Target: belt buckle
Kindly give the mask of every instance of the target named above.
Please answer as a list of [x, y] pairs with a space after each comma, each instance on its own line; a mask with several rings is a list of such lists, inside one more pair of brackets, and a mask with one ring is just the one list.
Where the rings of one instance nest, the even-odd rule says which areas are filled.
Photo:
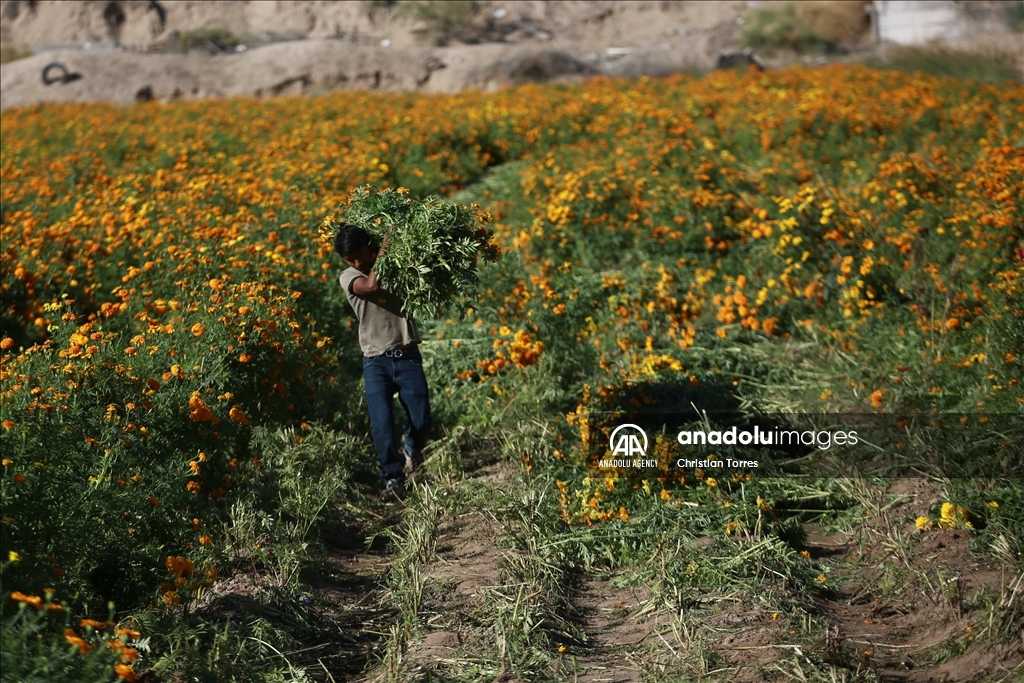
[[403, 349], [393, 349], [386, 352], [386, 356], [393, 358], [399, 358], [403, 357]]

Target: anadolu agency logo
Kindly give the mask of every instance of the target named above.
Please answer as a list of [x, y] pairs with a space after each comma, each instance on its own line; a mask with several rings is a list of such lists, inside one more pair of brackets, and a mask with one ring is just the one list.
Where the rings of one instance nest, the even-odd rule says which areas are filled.
[[622, 424], [614, 429], [609, 437], [612, 459], [602, 459], [599, 464], [600, 467], [635, 467], [640, 468], [657, 466], [654, 460], [647, 460], [643, 458], [648, 447], [648, 438], [644, 430], [635, 424]]

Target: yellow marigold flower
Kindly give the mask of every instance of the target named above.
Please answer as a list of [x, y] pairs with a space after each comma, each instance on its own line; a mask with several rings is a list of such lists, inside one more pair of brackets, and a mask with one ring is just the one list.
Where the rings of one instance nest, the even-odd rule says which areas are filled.
[[8, 554], [9, 561], [15, 563], [20, 561], [20, 554], [12, 549]]
[[823, 583], [827, 582], [827, 577], [822, 574], [819, 574], [817, 578], [818, 581]]
[[986, 502], [986, 506], [990, 507], [994, 509], [998, 509], [1000, 506], [998, 502], [994, 501], [988, 501], [990, 502]]
[[6, 458], [2, 460], [2, 464], [4, 467], [8, 467], [14, 465], [14, 461], [8, 458]]
[[671, 493], [666, 489], [662, 489], [660, 493], [660, 496], [663, 501], [668, 501], [671, 497]]
[[926, 516], [920, 516], [916, 518], [915, 523], [916, 528], [920, 531], [927, 529], [931, 524], [931, 520]]
[[951, 502], [944, 502], [941, 508], [940, 517], [943, 519], [953, 519], [955, 507]]

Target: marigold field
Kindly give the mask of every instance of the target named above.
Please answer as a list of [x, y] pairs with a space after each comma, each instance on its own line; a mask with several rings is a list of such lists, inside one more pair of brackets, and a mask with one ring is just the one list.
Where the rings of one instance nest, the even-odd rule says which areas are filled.
[[[821, 68], [525, 86], [501, 92], [436, 96], [347, 92], [317, 98], [105, 105], [39, 105], [2, 115], [2, 324], [0, 474], [4, 681], [537, 680], [648, 680], [822, 680], [1020, 680], [1024, 624], [1024, 388], [1024, 88], [835, 65]], [[366, 185], [454, 199], [489, 215], [502, 258], [480, 268], [480, 291], [464, 313], [425, 322], [424, 364], [431, 390], [436, 435], [407, 505], [382, 505], [362, 389], [356, 323], [336, 280], [343, 264], [316, 235], [322, 220]], [[955, 439], [901, 423], [900, 442], [879, 447], [898, 468], [875, 478], [770, 471], [725, 477], [675, 465], [675, 430], [717, 411], [748, 414], [954, 415]], [[627, 418], [647, 424], [654, 469], [600, 469], [612, 427]], [[982, 454], [1004, 469], [961, 477], [927, 466], [934, 457]], [[375, 570], [337, 564], [339, 548], [381, 561]], [[480, 565], [458, 554], [476, 528]], [[464, 591], [458, 568], [489, 579]], [[624, 622], [647, 624], [644, 638], [626, 639]], [[439, 655], [437, 633], [460, 634]], [[814, 539], [841, 537], [835, 553]]]

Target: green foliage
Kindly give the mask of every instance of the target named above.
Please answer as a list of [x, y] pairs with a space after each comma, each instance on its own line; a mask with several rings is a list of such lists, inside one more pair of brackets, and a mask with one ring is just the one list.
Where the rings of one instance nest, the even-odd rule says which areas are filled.
[[205, 49], [209, 50], [212, 46], [215, 50], [228, 51], [240, 44], [240, 39], [225, 27], [202, 27], [179, 33], [172, 43], [176, 48], [186, 52], [197, 49]]
[[1007, 22], [1011, 29], [1015, 31], [1020, 31], [1024, 30], [1024, 0], [1017, 0], [1012, 2], [1006, 3], [1004, 9]]
[[446, 46], [455, 41], [470, 43], [478, 42], [481, 30], [474, 20], [477, 10], [476, 1], [452, 0], [406, 0], [396, 4], [395, 19], [415, 21], [422, 25], [418, 32], [424, 41], [436, 46]]
[[492, 233], [483, 226], [490, 218], [475, 207], [448, 202], [435, 195], [421, 200], [411, 199], [407, 191], [364, 187], [356, 189], [342, 206], [339, 218], [330, 217], [324, 221], [324, 238], [331, 241], [342, 223], [354, 224], [366, 230], [380, 243], [390, 233], [387, 251], [373, 267], [384, 288], [402, 297], [404, 310], [415, 317], [429, 318], [438, 316], [446, 306], [466, 307], [463, 298], [474, 295], [478, 277], [478, 259], [496, 261], [499, 251], [491, 241]]
[[10, 44], [0, 46], [0, 64], [4, 64], [32, 56], [34, 53], [31, 48], [21, 44], [16, 43]]
[[800, 17], [794, 4], [789, 2], [781, 10], [767, 9], [758, 10], [749, 14], [743, 32], [742, 43], [747, 46], [761, 48], [787, 48], [800, 53], [823, 52], [830, 53], [836, 51], [837, 47], [834, 43], [814, 32]]
[[973, 80], [986, 83], [1024, 82], [1024, 76], [1018, 54], [1011, 53], [1003, 55], [996, 54], [968, 53], [938, 46], [902, 46], [891, 50], [882, 58], [871, 58], [868, 63], [877, 68], [885, 68], [914, 73], [918, 72], [934, 76], [951, 77], [960, 80]]

